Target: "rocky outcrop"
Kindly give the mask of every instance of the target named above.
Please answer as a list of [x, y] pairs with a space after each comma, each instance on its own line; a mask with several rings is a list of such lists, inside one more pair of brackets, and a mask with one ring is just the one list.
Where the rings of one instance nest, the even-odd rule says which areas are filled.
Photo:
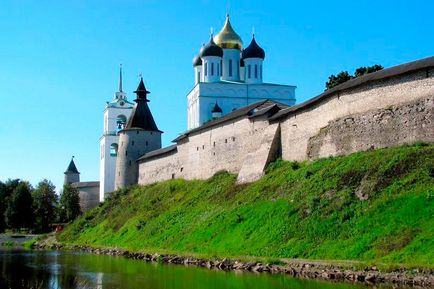
[[252, 261], [244, 262], [239, 260], [225, 259], [217, 259], [213, 260], [209, 259], [167, 254], [151, 254], [139, 252], [132, 252], [117, 248], [96, 248], [88, 246], [67, 246], [57, 243], [49, 245], [34, 243], [34, 249], [44, 249], [67, 250], [81, 251], [96, 254], [101, 254], [113, 256], [122, 256], [127, 258], [149, 262], [154, 262], [204, 267], [210, 269], [229, 271], [243, 271], [257, 273], [286, 274], [299, 278], [320, 279], [339, 281], [355, 282], [369, 284], [373, 284], [388, 283], [397, 286], [411, 286], [418, 287], [433, 288], [434, 284], [434, 269], [398, 269], [387, 272], [382, 271], [375, 267], [367, 267], [362, 269], [358, 269], [356, 263], [345, 265], [338, 265], [326, 262], [321, 262], [302, 260], [283, 260], [281, 265], [271, 264], [267, 264]]

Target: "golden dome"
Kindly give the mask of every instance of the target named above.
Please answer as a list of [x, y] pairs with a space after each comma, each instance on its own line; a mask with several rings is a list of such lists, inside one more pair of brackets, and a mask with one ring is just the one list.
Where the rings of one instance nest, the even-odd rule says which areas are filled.
[[227, 14], [225, 23], [223, 27], [219, 33], [214, 37], [214, 42], [219, 46], [222, 48], [234, 49], [238, 49], [241, 50], [243, 43], [240, 36], [234, 31], [232, 27], [229, 18], [229, 14], [228, 16]]

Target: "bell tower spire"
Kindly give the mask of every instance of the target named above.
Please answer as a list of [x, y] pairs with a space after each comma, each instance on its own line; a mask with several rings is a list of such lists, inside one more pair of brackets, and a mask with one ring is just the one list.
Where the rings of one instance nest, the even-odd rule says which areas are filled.
[[122, 64], [120, 64], [119, 73], [119, 88], [117, 92], [115, 94], [115, 100], [126, 100], [126, 94], [123, 90], [122, 66]]
[[120, 68], [119, 83], [119, 92], [123, 92], [122, 87], [122, 64], [120, 64]]

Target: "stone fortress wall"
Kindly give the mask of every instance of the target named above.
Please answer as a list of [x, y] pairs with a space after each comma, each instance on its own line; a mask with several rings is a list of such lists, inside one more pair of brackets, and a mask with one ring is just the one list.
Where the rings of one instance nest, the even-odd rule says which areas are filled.
[[192, 134], [178, 142], [176, 146], [161, 154], [154, 155], [150, 154], [139, 160], [139, 184], [145, 184], [173, 178], [196, 179], [205, 179], [210, 177], [219, 171], [224, 170], [237, 174], [241, 169], [248, 154], [258, 150], [264, 140], [264, 136], [270, 133], [268, 121], [264, 117], [255, 119], [250, 119], [245, 117], [241, 117], [218, 126]]
[[291, 108], [288, 113], [274, 116], [274, 121], [280, 122], [282, 137], [282, 158], [286, 160], [305, 160], [337, 155], [343, 155], [368, 149], [399, 145], [419, 141], [434, 142], [434, 70], [432, 66], [427, 68], [366, 82], [354, 87], [337, 91], [309, 105]]
[[[397, 145], [419, 141], [434, 142], [434, 56], [417, 61], [383, 70], [351, 80], [320, 95], [302, 104], [257, 116], [245, 113], [236, 118], [207, 125], [189, 132], [176, 139], [176, 145], [149, 153], [139, 159], [139, 184], [146, 184], [173, 178], [204, 179], [223, 169], [238, 175], [238, 182], [251, 182], [262, 176], [268, 163], [280, 156], [285, 160], [298, 161], [338, 155], [343, 155], [358, 151]], [[265, 105], [257, 111], [266, 110], [274, 105]], [[251, 112], [259, 109], [250, 107]]]

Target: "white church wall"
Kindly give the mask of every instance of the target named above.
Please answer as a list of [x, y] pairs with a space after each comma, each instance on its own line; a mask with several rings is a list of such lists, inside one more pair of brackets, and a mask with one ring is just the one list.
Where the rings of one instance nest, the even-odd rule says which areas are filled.
[[123, 106], [118, 105], [120, 101], [114, 105], [108, 105], [104, 111], [104, 124], [103, 135], [100, 139], [100, 177], [99, 198], [101, 202], [105, 200], [105, 195], [110, 192], [114, 191], [116, 163], [117, 156], [110, 153], [111, 144], [116, 144], [119, 148], [119, 136], [117, 133], [118, 129], [117, 124], [118, 118], [122, 116], [127, 120], [131, 114], [133, 105], [125, 101]]
[[223, 67], [222, 80], [233, 81], [239, 81], [240, 79], [240, 50], [236, 49], [223, 49]]
[[219, 82], [220, 80], [221, 61], [222, 57], [212, 56], [207, 56], [202, 58], [203, 63], [202, 68], [201, 76], [202, 82]]
[[234, 110], [259, 101], [267, 99], [273, 100], [284, 104], [291, 105], [295, 105], [295, 86], [267, 84], [254, 84], [248, 85], [240, 83], [219, 82], [221, 83], [198, 83], [187, 96], [188, 104], [188, 129], [193, 129], [211, 120], [211, 111], [216, 101], [222, 109], [224, 115]]
[[263, 59], [259, 58], [249, 58], [244, 60], [245, 64], [245, 83], [250, 84], [259, 84], [263, 82]]

